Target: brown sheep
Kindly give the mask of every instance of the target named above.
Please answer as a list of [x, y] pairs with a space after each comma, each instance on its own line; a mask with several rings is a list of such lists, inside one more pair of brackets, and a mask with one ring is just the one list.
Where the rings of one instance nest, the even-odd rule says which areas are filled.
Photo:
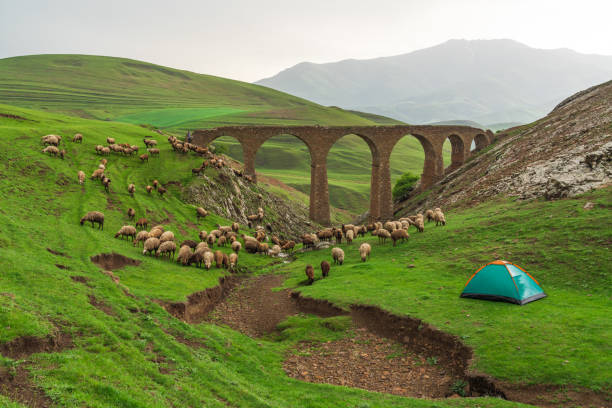
[[295, 246], [295, 242], [291, 240], [282, 245], [281, 249], [286, 252], [292, 252]]
[[159, 155], [160, 151], [158, 148], [151, 148], [147, 149], [147, 151], [151, 156], [155, 155]]
[[102, 179], [102, 183], [104, 187], [106, 192], [109, 192], [110, 182], [111, 184], [111, 179], [105, 176]]
[[233, 222], [235, 223], [232, 223], [231, 228], [233, 232], [238, 233], [240, 228], [240, 226], [237, 222]]
[[132, 183], [128, 185], [128, 192], [133, 198], [135, 190], [135, 185]]
[[359, 249], [360, 255], [362, 262], [365, 262], [369, 257], [371, 252], [371, 248], [370, 244], [364, 242], [364, 243], [361, 244]]
[[155, 253], [161, 244], [158, 238], [153, 237], [149, 237], [144, 243], [143, 255], [145, 255], [148, 253]]
[[104, 218], [104, 214], [100, 212], [96, 211], [92, 211], [90, 212], [89, 212], [84, 216], [80, 219], [80, 224], [81, 226], [87, 221], [91, 222], [93, 228], [95, 223], [99, 224], [99, 229], [103, 230]]
[[203, 241], [205, 241], [207, 239], [208, 235], [207, 231], [203, 230], [201, 231], [200, 231], [198, 235], [200, 240]]
[[146, 154], [141, 154], [139, 157], [142, 162], [143, 162], [147, 161], [148, 163], [149, 155], [145, 153]]
[[345, 258], [344, 252], [341, 248], [335, 247], [333, 247], [331, 253], [332, 251], [332, 257], [335, 265], [336, 264], [342, 265], [344, 261], [344, 256]]
[[211, 233], [212, 234], [209, 234], [206, 240], [209, 246], [213, 247], [216, 241], [216, 235]]
[[86, 176], [84, 172], [79, 170], [78, 175], [79, 184], [83, 185], [86, 177]]
[[147, 193], [150, 194], [151, 194], [151, 193], [153, 189], [153, 187], [149, 185], [147, 185], [146, 188]]
[[102, 169], [96, 169], [92, 174], [91, 179], [93, 180], [97, 179], [101, 179], [104, 174], [104, 170]]
[[83, 139], [83, 138], [82, 134], [78, 133], [76, 134], [75, 134], [72, 140], [72, 142], [77, 143], [82, 143]]
[[153, 139], [148, 139], [144, 138], [143, 140], [144, 144], [148, 147], [153, 147], [157, 145], [157, 141]]
[[218, 250], [214, 252], [215, 267], [220, 268], [223, 266], [224, 254], [224, 253]]
[[167, 189], [161, 186], [160, 185], [157, 189], [157, 190], [159, 194], [159, 195], [163, 197], [163, 196], [167, 191]]
[[176, 249], [176, 245], [174, 242], [170, 241], [166, 241], [166, 242], [161, 243], [156, 253], [156, 257], [160, 255], [163, 257], [167, 255], [169, 259], [174, 259]]
[[158, 180], [154, 180], [152, 184], [153, 184], [153, 187], [156, 191], [158, 188], [159, 184]]
[[135, 217], [135, 211], [132, 207], [128, 208], [127, 215], [130, 220], [133, 220]]
[[425, 213], [425, 217], [428, 223], [433, 220], [434, 220], [434, 211], [430, 209], [427, 209]]
[[226, 245], [227, 241], [226, 237], [224, 236], [222, 236], [218, 238], [217, 242], [217, 246], [222, 247]]
[[190, 257], [191, 259], [192, 252], [191, 248], [187, 246], [181, 246], [179, 250], [177, 257], [177, 262], [183, 265], [183, 266], [187, 266], [189, 263]]
[[114, 237], [116, 238], [121, 237], [119, 238], [123, 239], [123, 237], [129, 238], [131, 237], [133, 242], [134, 238], [135, 239], [137, 232], [136, 228], [132, 226], [128, 225], [124, 226], [123, 225], [117, 233], [116, 233]]
[[267, 254], [269, 249], [269, 245], [266, 243], [261, 242], [258, 244], [257, 251], [258, 253], [263, 254]]
[[308, 284], [311, 285], [314, 281], [314, 270], [312, 266], [311, 265], [307, 265], [305, 271], [308, 280]]
[[197, 207], [199, 208], [196, 208], [196, 215], [198, 222], [200, 218], [204, 218], [208, 215], [208, 211], [201, 207]]
[[376, 231], [379, 239], [379, 242], [381, 242], [384, 244], [386, 241], [386, 239], [391, 238], [391, 235], [389, 231], [385, 229], [380, 229]]
[[251, 238], [252, 239], [245, 239], [244, 244], [245, 242], [245, 252], [253, 254], [258, 252], [259, 244], [260, 243], [256, 240]]
[[106, 142], [107, 140], [107, 144], [112, 145], [110, 144], [115, 144], [115, 139], [110, 137], [107, 137]]
[[224, 253], [223, 255], [222, 266], [224, 269], [228, 269], [229, 267], [229, 259], [228, 255]]
[[64, 149], [62, 149], [59, 151], [59, 155], [62, 160], [64, 160], [66, 154], [66, 150]]
[[148, 220], [145, 218], [140, 218], [136, 223], [136, 227], [139, 228], [146, 229], [148, 226]]
[[178, 246], [180, 247], [185, 246], [185, 245], [190, 247], [190, 248], [194, 249], [197, 247], [198, 243], [198, 242], [191, 240], [185, 240]]
[[328, 276], [329, 274], [330, 269], [330, 265], [328, 261], [324, 260], [323, 260], [320, 265], [322, 273], [322, 277], [324, 278]]
[[46, 146], [42, 151], [42, 153], [48, 153], [55, 156], [59, 154], [60, 152], [58, 148], [54, 146]]
[[236, 254], [241, 250], [242, 246], [240, 242], [236, 240], [237, 241], [232, 242], [231, 247], [232, 249]]
[[396, 244], [396, 241], [400, 240], [399, 241], [403, 242], [409, 238], [409, 236], [406, 230], [402, 229], [395, 229], [391, 234], [391, 238], [393, 242], [393, 246], [397, 245]]

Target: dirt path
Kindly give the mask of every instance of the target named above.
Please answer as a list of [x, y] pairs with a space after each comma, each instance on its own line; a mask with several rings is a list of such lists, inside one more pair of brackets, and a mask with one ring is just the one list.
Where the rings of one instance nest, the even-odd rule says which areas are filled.
[[264, 275], [245, 280], [241, 286], [229, 294], [222, 302], [218, 304], [210, 315], [208, 320], [213, 323], [226, 325], [251, 337], [260, 337], [275, 330], [277, 325], [288, 317], [299, 313], [298, 306], [291, 297], [290, 290], [272, 291], [272, 289], [280, 286], [286, 277], [279, 275]]

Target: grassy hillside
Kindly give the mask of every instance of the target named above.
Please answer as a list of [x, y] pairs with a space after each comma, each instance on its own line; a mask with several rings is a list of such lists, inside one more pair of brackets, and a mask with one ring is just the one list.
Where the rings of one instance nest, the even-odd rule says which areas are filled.
[[[30, 56], [0, 59], [0, 101], [17, 106], [40, 109], [88, 118], [118, 121], [135, 124], [147, 124], [181, 135], [189, 129], [241, 124], [248, 125], [287, 125], [310, 124], [333, 125], [364, 125], [391, 124], [397, 122], [380, 116], [347, 111], [333, 107], [325, 107], [269, 88], [207, 75], [203, 75], [128, 59], [96, 56], [72, 55], [35, 55]], [[369, 188], [370, 170], [366, 164], [371, 160], [367, 145], [356, 137], [348, 137], [341, 139], [330, 155], [329, 172], [332, 205], [355, 212], [362, 212], [367, 209]], [[309, 156], [305, 155], [303, 144], [295, 138], [272, 140], [263, 145], [258, 160], [258, 171], [276, 178], [304, 192], [309, 192], [310, 174]], [[394, 180], [407, 170], [420, 174], [424, 156], [420, 145], [414, 138], [404, 138], [397, 147], [391, 165]], [[232, 157], [241, 159], [240, 146], [230, 146], [228, 150]], [[445, 150], [445, 155], [450, 158], [450, 143]]]
[[[0, 395], [0, 405], [23, 408], [14, 398], [30, 398], [21, 388], [4, 388], [14, 378], [25, 378], [40, 389], [45, 403], [63, 407], [181, 407], [198, 406], [221, 407], [431, 407], [432, 401], [405, 398], [335, 386], [310, 384], [287, 377], [282, 369], [283, 353], [297, 341], [309, 338], [289, 331], [279, 340], [252, 339], [226, 328], [204, 323], [191, 326], [170, 316], [155, 300], [184, 301], [189, 294], [215, 285], [222, 273], [215, 269], [207, 271], [145, 256], [128, 242], [113, 238], [114, 232], [127, 221], [124, 210], [128, 207], [175, 232], [178, 241], [195, 237], [199, 229], [211, 230], [216, 223], [228, 223], [214, 214], [195, 225], [194, 208], [181, 202], [177, 184], [187, 185], [191, 179], [189, 169], [201, 160], [195, 157], [177, 157], [161, 139], [161, 156], [144, 164], [135, 159], [110, 155], [107, 172], [112, 181], [110, 194], [105, 193], [99, 183], [88, 179], [82, 187], [76, 183], [76, 173], [80, 168], [89, 175], [100, 160], [92, 148], [110, 136], [120, 141], [142, 145], [142, 138], [153, 133], [133, 125], [81, 119], [0, 105], [0, 112], [0, 212], [0, 345], [25, 336], [56, 336], [60, 331], [72, 337], [72, 347], [21, 358], [0, 356], [0, 390], [13, 396]], [[114, 271], [117, 283], [90, 261], [91, 255], [116, 252], [142, 262], [139, 266], [128, 266]], [[66, 160], [42, 155], [39, 137], [48, 133], [63, 134]], [[106, 216], [104, 231], [78, 225], [79, 218], [88, 210], [102, 210]], [[252, 270], [264, 271], [271, 258], [240, 253], [240, 263]], [[164, 198], [144, 193], [143, 187], [154, 178], [167, 185], [170, 191]], [[502, 400], [481, 398], [478, 406], [496, 408], [519, 406]], [[436, 401], [438, 407], [471, 407], [472, 401], [457, 399]], [[76, 132], [82, 133], [85, 140], [81, 146], [66, 140]], [[133, 181], [138, 188], [133, 198], [127, 194], [126, 185]], [[321, 327], [323, 339], [332, 337], [333, 333]]]
[[[285, 281], [287, 287], [297, 286], [303, 295], [329, 300], [338, 305], [364, 304], [375, 305], [398, 314], [418, 317], [444, 331], [455, 334], [475, 350], [475, 369], [512, 383], [572, 385], [611, 392], [612, 340], [612, 318], [609, 313], [612, 293], [612, 270], [609, 263], [610, 243], [612, 239], [612, 188], [608, 187], [573, 199], [525, 202], [497, 200], [472, 208], [446, 214], [447, 227], [436, 227], [430, 222], [422, 235], [411, 228], [409, 241], [394, 248], [389, 242], [382, 246], [374, 236], [359, 239], [351, 245], [341, 245], [347, 255], [343, 266], [332, 266], [329, 278], [317, 281], [311, 286], [302, 286], [305, 264], [318, 266], [322, 259], [332, 260], [328, 250], [307, 252], [291, 265], [282, 266], [279, 271], [291, 272], [291, 278]], [[509, 260], [521, 266], [538, 280], [548, 297], [523, 306], [479, 300], [459, 298], [465, 283], [480, 266], [497, 259]], [[365, 263], [360, 262], [358, 248], [363, 240], [373, 245], [371, 259]], [[595, 203], [592, 210], [582, 209], [586, 201]]]

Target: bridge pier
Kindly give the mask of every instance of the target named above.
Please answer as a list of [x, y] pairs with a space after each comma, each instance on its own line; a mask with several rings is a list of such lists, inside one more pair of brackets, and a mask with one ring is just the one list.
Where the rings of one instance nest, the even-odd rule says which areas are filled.
[[326, 155], [322, 157], [311, 157], [311, 175], [310, 198], [310, 219], [323, 225], [329, 225], [331, 222], [327, 172], [326, 163]]

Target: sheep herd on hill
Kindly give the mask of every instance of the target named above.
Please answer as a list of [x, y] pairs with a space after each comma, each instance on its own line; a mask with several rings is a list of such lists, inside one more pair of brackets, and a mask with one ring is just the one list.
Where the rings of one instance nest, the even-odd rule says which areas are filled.
[[[414, 226], [417, 232], [424, 232], [425, 217], [427, 222], [434, 221], [436, 226], [442, 226], [446, 225], [445, 215], [439, 207], [413, 216], [404, 217], [394, 221], [376, 222], [366, 225], [343, 224], [340, 228], [334, 227], [322, 229], [314, 233], [308, 233], [301, 235], [303, 248], [314, 248], [318, 241], [334, 241], [338, 246], [344, 238], [347, 245], [351, 245], [354, 239], [359, 236], [364, 237], [369, 231], [372, 236], [378, 236], [380, 244], [385, 244], [387, 239], [391, 239], [394, 247], [398, 243], [404, 242], [410, 238], [408, 231], [410, 226]], [[334, 246], [331, 250], [333, 265], [343, 265], [345, 257], [344, 249]], [[365, 262], [369, 259], [372, 249], [370, 243], [362, 242], [358, 249], [361, 261]], [[314, 269], [312, 265], [307, 265], [305, 271], [308, 284], [312, 284], [314, 280]], [[329, 276], [330, 264], [325, 259], [321, 264], [322, 279]]]

